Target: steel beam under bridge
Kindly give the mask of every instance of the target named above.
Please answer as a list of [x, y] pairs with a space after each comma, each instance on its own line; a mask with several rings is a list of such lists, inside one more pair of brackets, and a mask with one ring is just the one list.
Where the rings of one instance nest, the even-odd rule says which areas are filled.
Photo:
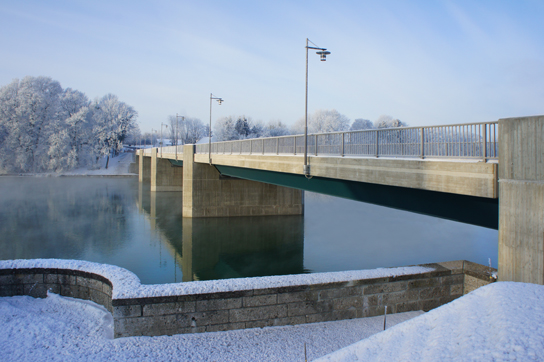
[[219, 165], [215, 166], [221, 175], [256, 181], [330, 195], [402, 210], [479, 226], [498, 230], [498, 199], [471, 196], [394, 186], [320, 177], [314, 177], [307, 179], [304, 175]]

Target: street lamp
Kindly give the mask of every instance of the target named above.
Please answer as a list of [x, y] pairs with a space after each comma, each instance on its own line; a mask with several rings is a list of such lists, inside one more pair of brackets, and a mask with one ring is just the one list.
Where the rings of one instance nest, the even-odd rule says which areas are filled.
[[163, 150], [162, 150], [164, 145], [163, 144], [163, 137], [162, 132], [163, 126], [167, 126], [165, 127], [168, 128], [168, 125], [161, 122], [161, 129], [160, 136], [161, 140], [160, 142], [161, 152], [160, 156], [162, 159]]
[[217, 100], [218, 104], [221, 105], [224, 100], [223, 99], [218, 97], [214, 97], [213, 94], [210, 94], [210, 114], [209, 133], [209, 162], [210, 166], [212, 164], [211, 157], [211, 135], [212, 115], [212, 100]]
[[[177, 156], [178, 143], [179, 129], [179, 124], [178, 119], [181, 118], [182, 118], [182, 124], [184, 121], [184, 116], [178, 116], [177, 112], [176, 115], [176, 124], [175, 137], [176, 143], [175, 154], [176, 160], [178, 159]], [[183, 145], [183, 140], [182, 143]]]
[[[307, 38], [306, 41], [306, 83], [305, 106], [305, 116], [304, 153], [304, 159], [303, 174], [306, 176], [310, 175], [310, 168], [307, 163], [308, 153], [307, 151], [308, 147], [308, 49], [312, 49], [317, 50], [316, 54], [320, 55], [320, 61], [326, 61], [326, 56], [331, 53], [325, 48], [318, 47], [312, 42]], [[315, 47], [308, 46], [311, 42]], [[314, 146], [317, 147], [317, 144]]]

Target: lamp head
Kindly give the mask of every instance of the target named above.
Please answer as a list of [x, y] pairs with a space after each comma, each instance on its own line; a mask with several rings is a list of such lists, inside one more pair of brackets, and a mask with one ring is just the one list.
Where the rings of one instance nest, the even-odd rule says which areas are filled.
[[316, 54], [320, 55], [320, 60], [322, 61], [326, 61], [326, 56], [330, 54], [330, 52], [325, 50], [320, 51], [316, 52]]
[[217, 99], [218, 104], [221, 105], [223, 101], [220, 97], [219, 99]]

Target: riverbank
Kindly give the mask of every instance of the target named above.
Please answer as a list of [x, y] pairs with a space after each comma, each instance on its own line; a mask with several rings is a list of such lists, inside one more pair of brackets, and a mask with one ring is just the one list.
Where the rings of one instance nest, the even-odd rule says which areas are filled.
[[136, 176], [136, 174], [129, 172], [130, 165], [133, 161], [133, 153], [122, 153], [117, 156], [109, 158], [109, 162], [106, 156], [98, 163], [99, 167], [95, 169], [81, 168], [68, 171], [56, 172], [30, 173], [6, 174], [2, 174], [1, 176], [19, 176], [42, 177], [51, 177], [74, 176]]
[[[475, 360], [479, 361], [544, 360], [544, 286], [530, 284], [499, 282], [486, 286], [428, 313], [412, 312], [387, 316], [387, 330], [383, 332], [383, 317], [377, 317], [294, 326], [259, 328], [222, 332], [153, 337], [132, 337], [113, 339], [112, 316], [103, 308], [93, 303], [50, 294], [47, 299], [36, 299], [26, 296], [0, 298], [0, 359], [4, 361], [65, 360], [127, 361], [304, 361], [304, 343], [306, 343], [308, 360], [313, 360], [333, 351], [339, 350], [323, 358], [319, 361], [456, 361]], [[344, 349], [338, 349], [357, 341], [361, 341]]]

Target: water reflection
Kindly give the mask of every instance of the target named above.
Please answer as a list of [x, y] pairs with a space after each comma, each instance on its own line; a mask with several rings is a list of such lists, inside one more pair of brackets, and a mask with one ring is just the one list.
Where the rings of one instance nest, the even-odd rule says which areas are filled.
[[305, 216], [282, 216], [190, 219], [182, 217], [182, 192], [151, 193], [148, 186], [143, 186], [134, 178], [38, 178], [0, 177], [0, 259], [31, 258], [58, 258], [86, 260], [117, 265], [132, 271], [146, 284], [242, 277], [375, 268], [464, 259], [483, 264], [490, 258], [495, 266], [498, 252], [496, 231], [357, 202], [306, 193]]

